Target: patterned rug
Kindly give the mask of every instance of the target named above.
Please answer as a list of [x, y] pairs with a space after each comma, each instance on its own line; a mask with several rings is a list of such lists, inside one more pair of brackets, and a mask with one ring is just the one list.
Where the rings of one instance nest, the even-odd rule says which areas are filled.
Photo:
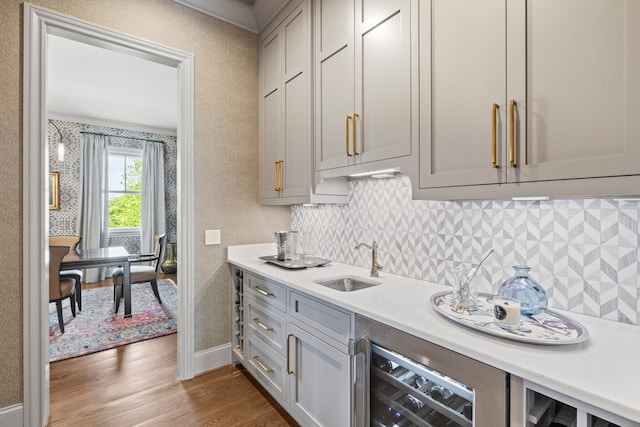
[[73, 319], [68, 298], [63, 303], [63, 314], [65, 333], [61, 335], [54, 302], [49, 304], [49, 348], [50, 362], [76, 357], [131, 343], [176, 333], [177, 329], [177, 286], [171, 279], [158, 279], [158, 287], [163, 306], [158, 303], [148, 283], [132, 284], [132, 318], [123, 318], [124, 300], [120, 305], [118, 315], [114, 314], [113, 287], [107, 287], [83, 290], [82, 295], [83, 310]]

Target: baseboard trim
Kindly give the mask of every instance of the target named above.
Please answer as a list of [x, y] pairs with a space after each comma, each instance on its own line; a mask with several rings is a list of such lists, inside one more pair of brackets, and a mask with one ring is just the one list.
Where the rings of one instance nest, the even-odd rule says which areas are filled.
[[0, 427], [14, 427], [23, 425], [24, 409], [22, 404], [18, 404], [10, 406], [4, 408], [0, 408]]
[[196, 375], [231, 363], [231, 343], [225, 344], [195, 353], [194, 358], [194, 374]]

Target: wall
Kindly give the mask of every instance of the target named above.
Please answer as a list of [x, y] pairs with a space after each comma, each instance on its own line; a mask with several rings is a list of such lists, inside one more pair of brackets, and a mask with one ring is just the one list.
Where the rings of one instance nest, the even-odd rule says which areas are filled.
[[[170, 0], [117, 0], [101, 1], [69, 0], [34, 0], [30, 3], [56, 10], [103, 26], [135, 35], [148, 40], [193, 53], [195, 57], [195, 164], [184, 166], [193, 168], [195, 177], [195, 232], [196, 238], [195, 311], [196, 325], [195, 350], [199, 351], [229, 342], [230, 331], [229, 300], [229, 275], [226, 263], [226, 245], [273, 241], [272, 230], [290, 227], [290, 212], [288, 208], [262, 207], [257, 204], [257, 150], [258, 132], [257, 35], [192, 10]], [[3, 273], [0, 288], [0, 307], [4, 320], [0, 343], [0, 380], [0, 409], [23, 401], [22, 320], [22, 173], [22, 0], [3, 0], [0, 7], [0, 114], [0, 157], [4, 166], [0, 168], [1, 224], [0, 257], [3, 261]], [[204, 246], [204, 229], [217, 228], [222, 229], [222, 246]]]
[[[110, 140], [110, 146], [117, 146], [143, 149], [145, 142], [137, 139], [128, 139], [127, 137], [147, 139], [157, 141], [163, 141], [164, 153], [164, 161], [166, 220], [167, 242], [177, 242], [177, 141], [175, 136], [165, 135], [100, 126], [54, 120], [53, 124], [60, 130], [65, 147], [64, 161], [58, 161], [57, 145], [60, 140], [60, 134], [50, 122], [48, 131], [49, 159], [50, 172], [59, 172], [60, 194], [60, 210], [49, 210], [49, 226], [51, 235], [76, 235], [80, 192], [80, 168], [82, 131], [91, 132], [120, 136]], [[111, 246], [125, 246], [130, 253], [140, 253], [140, 236], [112, 236], [109, 241]]]
[[412, 201], [411, 184], [407, 176], [393, 179], [353, 181], [347, 205], [310, 207], [297, 206], [292, 209], [292, 228], [300, 230], [315, 230], [318, 255], [341, 262], [370, 268], [370, 250], [354, 250], [356, 242], [379, 241], [379, 259], [386, 272], [443, 284], [451, 284], [453, 268], [463, 262], [477, 262], [492, 248], [496, 251], [480, 270], [479, 287], [481, 292], [496, 292], [500, 284], [513, 275], [513, 264], [528, 264], [532, 269], [530, 273], [546, 290], [552, 307], [637, 325], [640, 324], [640, 274], [638, 225], [640, 218], [640, 202], [617, 202], [610, 199], [570, 199], [532, 202], [498, 201]]

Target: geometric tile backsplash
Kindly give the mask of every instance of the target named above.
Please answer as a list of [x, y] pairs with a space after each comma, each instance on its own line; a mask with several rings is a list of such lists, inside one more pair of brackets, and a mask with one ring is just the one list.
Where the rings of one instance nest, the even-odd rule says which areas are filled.
[[495, 293], [500, 284], [513, 275], [513, 265], [525, 264], [531, 267], [530, 275], [545, 288], [551, 307], [636, 325], [640, 325], [640, 283], [639, 242], [640, 202], [608, 199], [556, 199], [545, 201], [490, 200], [486, 201], [437, 201], [411, 200], [411, 183], [408, 177], [401, 176], [393, 179], [351, 181], [347, 205], [292, 206], [292, 228], [314, 233], [317, 255], [340, 262], [365, 267], [370, 267], [370, 251], [354, 250], [356, 242], [379, 243], [379, 260], [385, 272], [442, 284], [452, 284], [452, 269], [462, 263], [477, 263], [490, 248], [496, 250], [478, 272], [478, 291]]

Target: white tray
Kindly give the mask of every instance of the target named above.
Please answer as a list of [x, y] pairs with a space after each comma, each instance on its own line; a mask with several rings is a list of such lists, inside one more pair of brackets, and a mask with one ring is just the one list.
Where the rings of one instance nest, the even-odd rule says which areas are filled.
[[435, 310], [445, 317], [459, 324], [491, 335], [522, 342], [547, 345], [559, 345], [579, 343], [588, 339], [588, 332], [585, 327], [578, 322], [552, 310], [548, 310], [534, 316], [522, 316], [519, 329], [512, 330], [502, 329], [493, 322], [493, 305], [490, 301], [495, 295], [483, 294], [478, 294], [478, 309], [474, 311], [455, 311], [452, 306], [452, 291], [443, 291], [432, 295], [431, 303]]

